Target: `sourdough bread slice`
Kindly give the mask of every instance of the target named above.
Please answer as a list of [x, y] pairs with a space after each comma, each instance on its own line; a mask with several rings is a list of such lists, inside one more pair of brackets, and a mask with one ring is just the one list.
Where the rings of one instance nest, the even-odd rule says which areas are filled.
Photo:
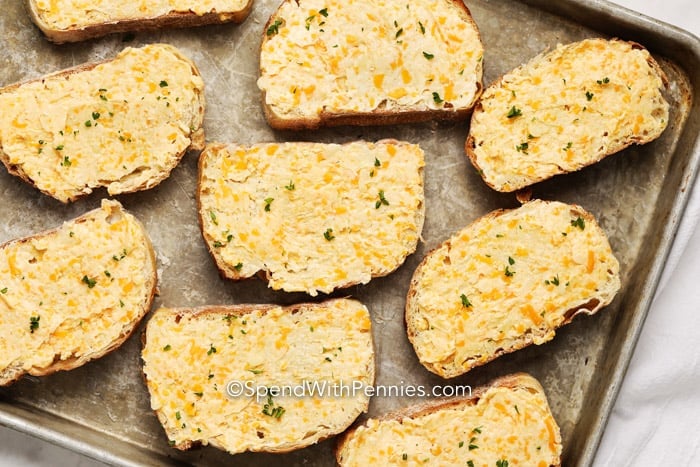
[[45, 193], [63, 202], [73, 201], [99, 187], [106, 187], [110, 195], [144, 190], [154, 187], [167, 177], [188, 149], [201, 149], [204, 144], [203, 122], [204, 108], [203, 82], [194, 64], [174, 47], [161, 43], [138, 48], [127, 48], [114, 59], [101, 63], [84, 65], [31, 81], [0, 88], [0, 158], [11, 174], [16, 175]]
[[485, 90], [472, 116], [470, 132], [466, 142], [466, 153], [487, 184], [497, 191], [511, 192], [559, 174], [575, 171], [594, 163], [633, 144], [643, 144], [658, 138], [668, 124], [669, 106], [661, 93], [668, 82], [664, 72], [648, 51], [638, 44], [619, 40], [588, 39], [583, 41], [559, 46], [554, 50], [540, 55], [505, 75]]
[[310, 445], [343, 431], [368, 407], [369, 397], [365, 389], [373, 384], [375, 367], [369, 312], [360, 302], [347, 299], [337, 299], [317, 304], [302, 304], [283, 308], [271, 305], [248, 305], [179, 309], [159, 309], [150, 320], [144, 335], [143, 359], [146, 381], [151, 397], [151, 403], [173, 447], [183, 450], [199, 445], [209, 444], [233, 454], [245, 451], [286, 452]]
[[392, 140], [384, 140], [376, 143], [355, 142], [342, 145], [314, 143], [268, 143], [249, 146], [210, 144], [201, 155], [198, 194], [200, 223], [204, 239], [223, 276], [232, 279], [243, 279], [259, 274], [265, 275], [272, 289], [307, 292], [311, 295], [367, 282], [373, 277], [387, 275], [401, 265], [407, 256], [415, 251], [422, 229], [424, 217], [423, 169], [425, 156], [418, 145]]
[[408, 336], [420, 361], [428, 370], [445, 378], [457, 376], [498, 357], [534, 343], [538, 345], [553, 339], [556, 329], [569, 322], [579, 313], [593, 314], [611, 302], [620, 287], [619, 266], [604, 233], [590, 213], [575, 205], [535, 200], [516, 209], [495, 211], [477, 220], [427, 255], [414, 273], [408, 295], [405, 314]]
[[39, 27], [49, 40], [56, 43], [75, 42], [119, 32], [151, 30], [166, 27], [188, 27], [231, 22], [242, 22], [248, 15], [252, 7], [252, 0], [206, 0], [202, 1], [184, 0], [153, 0], [138, 2], [107, 0], [27, 0], [26, 5], [33, 22]]
[[141, 224], [116, 201], [103, 200], [101, 207], [65, 224], [55, 230], [8, 242], [0, 247], [0, 386], [9, 384], [26, 374], [42, 376], [61, 370], [70, 370], [102, 356], [117, 348], [127, 339], [150, 308], [157, 285], [155, 255], [147, 234]]
[[389, 1], [385, 0], [285, 0], [264, 27], [260, 58], [260, 77], [257, 84], [263, 93], [263, 106], [267, 120], [273, 128], [284, 129], [316, 128], [320, 126], [390, 124], [438, 119], [451, 120], [467, 118], [482, 89], [482, 64], [483, 48], [477, 27], [462, 0]]
[[378, 465], [389, 466], [422, 465], [457, 466], [511, 466], [521, 465], [545, 467], [559, 466], [562, 448], [559, 428], [551, 412], [543, 389], [537, 380], [523, 372], [500, 378], [483, 387], [475, 389], [469, 397], [434, 401], [401, 410], [378, 419], [370, 419], [346, 432], [337, 443], [336, 458], [341, 467]]

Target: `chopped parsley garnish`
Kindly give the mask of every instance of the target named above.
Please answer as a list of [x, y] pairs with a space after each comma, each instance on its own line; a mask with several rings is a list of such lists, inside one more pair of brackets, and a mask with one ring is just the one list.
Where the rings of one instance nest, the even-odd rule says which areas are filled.
[[212, 354], [217, 352], [216, 346], [215, 348], [212, 343], [211, 345], [210, 343], [210, 347], [208, 351], [207, 350], [207, 355], [212, 355]]
[[611, 80], [607, 77], [606, 77], [601, 80], [597, 80], [597, 84], [601, 85], [604, 84], [608, 84], [610, 81]]
[[269, 26], [266, 32], [267, 36], [271, 36], [275, 35], [279, 33], [279, 27], [283, 24], [282, 20], [279, 19]]
[[312, 16], [307, 17], [305, 21], [305, 26], [306, 30], [309, 30], [310, 28], [311, 23], [315, 17], [315, 15], [310, 15]]
[[508, 259], [508, 263], [511, 265], [514, 265], [515, 264], [515, 260], [511, 257], [509, 255]]
[[571, 224], [573, 227], [577, 227], [582, 230], [586, 229], [585, 228], [585, 221], [582, 217], [578, 217], [576, 220], [572, 220], [571, 223]]
[[176, 420], [181, 420], [181, 415], [179, 411], [178, 410], [175, 414]]
[[324, 9], [319, 10], [319, 14], [320, 14], [324, 17], [328, 17], [328, 13], [327, 8], [322, 8]]
[[588, 91], [587, 91], [585, 95], [586, 95], [587, 100], [590, 101], [593, 99], [594, 95], [592, 92]]
[[380, 190], [378, 194], [378, 200], [375, 204], [375, 208], [378, 209], [383, 205], [387, 205], [388, 206], [390, 204], [386, 198], [383, 190]]
[[529, 144], [526, 142], [524, 142], [516, 146], [516, 150], [519, 152], [523, 152], [524, 154], [528, 154], [528, 152]]
[[469, 467], [473, 467], [475, 466], [473, 461], [472, 460], [468, 460], [470, 461], [467, 461], [467, 466]]
[[163, 351], [168, 351], [172, 349], [170, 348], [172, 348], [170, 344], [163, 346]]
[[199, 397], [202, 397], [203, 396], [203, 392], [194, 392], [195, 395]]
[[93, 120], [96, 120], [100, 118], [100, 113], [98, 112], [92, 112], [92, 116]]
[[434, 58], [434, 54], [429, 53], [424, 51], [423, 54], [424, 57], [428, 60], [432, 60]]
[[514, 276], [515, 272], [510, 270], [508, 265], [507, 267], [506, 265], [505, 271], [505, 273], [504, 271], [506, 277], [510, 277]]
[[64, 156], [63, 160], [61, 162], [61, 166], [68, 167], [70, 167], [72, 164], [68, 156]]
[[91, 120], [87, 120], [84, 124], [86, 127], [90, 127], [92, 126], [92, 122]]
[[34, 333], [39, 327], [40, 316], [31, 316], [30, 319], [30, 333]]
[[269, 197], [264, 200], [265, 204], [264, 210], [266, 211], [264, 212], [270, 212], [271, 206], [271, 204], [274, 200], [274, 198]]
[[220, 248], [224, 246], [224, 244], [218, 240], [213, 243], [214, 248]]
[[122, 306], [122, 309], [125, 305], [124, 303], [120, 298], [119, 303], [121, 308]]
[[516, 413], [520, 414], [519, 410], [517, 405], [514, 405], [514, 410], [515, 408]]
[[506, 117], [510, 119], [513, 118], [518, 117], [522, 115], [522, 110], [514, 106], [513, 105], [507, 114]]
[[266, 403], [263, 408], [262, 413], [266, 415], [277, 419], [281, 418], [285, 411], [284, 407], [277, 405], [276, 407], [271, 394], [268, 394], [268, 398]]
[[458, 444], [458, 447], [461, 448], [464, 446], [464, 441], [460, 441]]
[[295, 185], [293, 181], [291, 179], [289, 183], [289, 184], [284, 187], [286, 189], [290, 191], [293, 191], [295, 189]]
[[418, 23], [420, 30], [422, 34], [425, 34], [426, 31], [424, 25], [419, 21]]
[[233, 267], [238, 271], [242, 271], [241, 270], [243, 266], [243, 263], [240, 262], [238, 263]]
[[440, 96], [438, 92], [433, 92], [432, 95], [433, 99], [436, 104], [439, 104], [443, 102], [443, 100]]
[[559, 275], [555, 275], [552, 279], [548, 280], [545, 280], [545, 284], [548, 285], [552, 284], [553, 285], [558, 286], [560, 283], [558, 276]]
[[567, 151], [572, 148], [573, 143], [572, 142], [568, 142], [566, 146], [562, 149], [565, 151]]
[[328, 228], [324, 233], [324, 238], [328, 241], [332, 241], [335, 237], [333, 234], [333, 230], [332, 228]]
[[60, 151], [62, 151], [64, 149], [64, 145], [59, 145], [55, 147], [55, 150]]
[[379, 159], [375, 157], [374, 166], [377, 167], [381, 167], [382, 164], [380, 160]]
[[472, 432], [480, 434], [482, 433], [481, 427], [477, 427], [473, 429]]
[[84, 275], [82, 279], [82, 282], [86, 284], [90, 289], [96, 286], [96, 280], [90, 278], [86, 275]]
[[160, 87], [163, 88], [168, 86], [168, 82], [164, 80], [161, 80], [159, 84]]
[[408, 455], [407, 453], [403, 453], [402, 456], [402, 460], [405, 461], [408, 459]]
[[472, 305], [468, 298], [465, 294], [461, 294], [460, 299], [461, 297], [461, 303], [463, 307], [468, 308], [472, 306]]
[[112, 259], [117, 262], [121, 260], [127, 256], [127, 250], [125, 249], [123, 249], [120, 255], [121, 256], [113, 255]]
[[216, 214], [214, 211], [209, 211], [211, 221], [215, 224], [213, 225], [218, 225], [218, 222]]
[[263, 370], [252, 368], [254, 369], [250, 369], [246, 370], [256, 375], [263, 373]]
[[396, 32], [395, 37], [397, 39], [402, 35], [404, 31], [403, 28], [401, 28]]
[[8, 292], [8, 288], [6, 287], [2, 289], [1, 288], [0, 293], [5, 294]]
[[468, 444], [468, 448], [471, 452], [471, 450], [478, 449], [478, 445], [472, 444], [472, 442], [470, 442], [469, 446]]
[[503, 459], [502, 460], [498, 460], [496, 463], [496, 467], [508, 467], [509, 463], [507, 460]]

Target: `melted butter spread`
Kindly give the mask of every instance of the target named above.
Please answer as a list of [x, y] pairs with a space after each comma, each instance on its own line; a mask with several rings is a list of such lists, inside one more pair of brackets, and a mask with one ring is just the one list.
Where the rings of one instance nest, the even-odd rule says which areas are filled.
[[241, 11], [247, 4], [247, 0], [138, 0], [134, 1], [108, 0], [34, 0], [39, 16], [44, 23], [53, 28], [62, 30], [79, 28], [106, 23], [142, 18], [151, 18], [180, 13], [193, 13], [199, 16], [213, 12], [220, 13]]
[[329, 292], [338, 287], [368, 282], [373, 276], [386, 275], [402, 264], [407, 255], [414, 252], [422, 229], [424, 204], [423, 178], [424, 154], [417, 145], [395, 141], [385, 141], [376, 143], [356, 142], [344, 145], [304, 143], [262, 144], [251, 146], [210, 146], [201, 157], [200, 205], [204, 236], [221, 267], [233, 273], [236, 278], [250, 277], [261, 271], [267, 271], [271, 288], [288, 291]]
[[0, 371], [13, 367], [28, 371], [34, 369], [40, 370], [49, 366], [56, 360], [80, 358], [106, 348], [134, 326], [146, 310], [142, 310], [151, 294], [155, 272], [151, 257], [150, 242], [142, 228], [133, 216], [123, 211], [119, 202], [103, 200], [102, 207], [77, 220], [66, 223], [55, 231], [8, 243], [0, 249]]
[[537, 345], [553, 339], [555, 330], [567, 319], [567, 311], [581, 307], [593, 299], [597, 299], [596, 309], [610, 302], [620, 286], [619, 265], [603, 232], [592, 219], [578, 208], [558, 202], [534, 201], [495, 217], [487, 215], [458, 233], [429, 255], [414, 277], [416, 294], [407, 308], [415, 308], [415, 313], [408, 325], [416, 351], [422, 363], [438, 374], [449, 376], [461, 374], [473, 366], [489, 361], [501, 349], [510, 349], [529, 335]]
[[380, 0], [303, 0], [284, 2], [272, 18], [261, 49], [260, 63], [261, 75], [257, 85], [265, 92], [266, 102], [280, 118], [317, 118], [322, 112], [341, 113], [365, 113], [379, 110], [393, 112], [404, 111], [471, 108], [481, 83], [483, 49], [477, 28], [465, 18], [465, 12], [451, 0], [426, 0], [419, 2]]
[[500, 461], [508, 461], [508, 465], [543, 467], [558, 465], [562, 447], [559, 429], [550, 411], [544, 393], [533, 388], [514, 388], [499, 387], [488, 390], [474, 405], [465, 405], [442, 408], [431, 413], [412, 417], [404, 417], [401, 421], [389, 419], [385, 420], [371, 419], [357, 429], [342, 448], [340, 465], [344, 467], [377, 465], [390, 466], [414, 466], [421, 465], [464, 466], [470, 461], [476, 466], [495, 466]]
[[374, 377], [374, 359], [369, 311], [355, 300], [337, 299], [318, 305], [302, 305], [297, 311], [276, 307], [243, 312], [225, 308], [196, 313], [167, 309], [158, 310], [149, 322], [143, 355], [152, 408], [156, 411], [170, 439], [177, 445], [191, 440], [214, 445], [233, 453], [275, 449], [312, 444], [320, 438], [343, 431], [368, 406], [369, 398], [361, 391], [347, 397], [317, 396], [298, 397], [283, 395], [273, 397], [273, 406], [285, 409], [281, 417], [263, 414], [266, 397], [227, 397], [226, 386], [232, 380], [251, 387], [294, 386], [307, 381], [371, 385]]
[[651, 58], [647, 50], [632, 47], [630, 43], [614, 40], [591, 39], [558, 47], [505, 75], [502, 80], [486, 89], [480, 101], [482, 109], [474, 112], [470, 134], [475, 140], [474, 154], [485, 181], [500, 191], [512, 191], [561, 173], [574, 171], [591, 164], [635, 141], [655, 139], [667, 126], [669, 106], [662, 96], [663, 80], [648, 62]]
[[94, 187], [106, 186], [110, 194], [132, 191], [167, 176], [191, 142], [192, 133], [201, 127], [203, 108], [203, 83], [192, 63], [171, 46], [156, 44], [137, 49], [127, 48], [113, 60], [98, 65], [92, 69], [65, 76], [54, 76], [21, 85], [17, 88], [0, 94], [0, 145], [9, 163], [24, 172], [39, 189], [64, 202], [82, 194], [90, 193]]

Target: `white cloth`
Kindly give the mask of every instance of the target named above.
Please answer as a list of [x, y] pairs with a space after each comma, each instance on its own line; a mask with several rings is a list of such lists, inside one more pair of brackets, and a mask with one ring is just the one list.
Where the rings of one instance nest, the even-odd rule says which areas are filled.
[[[595, 466], [700, 466], [700, 283], [700, 229], [696, 228], [700, 212], [700, 188], [696, 184], [672, 250], [655, 300], [650, 310], [639, 341], [607, 427], [595, 461]], [[0, 467], [70, 465], [84, 467], [99, 467], [103, 464], [0, 426]], [[666, 0], [662, 3], [645, 0], [615, 0], [618, 4], [681, 27], [700, 36], [700, 3], [696, 0]]]

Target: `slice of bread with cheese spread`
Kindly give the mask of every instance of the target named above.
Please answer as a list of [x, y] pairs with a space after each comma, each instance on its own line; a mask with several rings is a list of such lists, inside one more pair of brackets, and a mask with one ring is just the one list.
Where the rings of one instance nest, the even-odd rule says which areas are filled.
[[231, 22], [242, 22], [248, 15], [252, 7], [252, 0], [153, 0], [136, 2], [132, 1], [104, 0], [27, 0], [27, 8], [33, 21], [51, 41], [56, 43], [75, 42], [119, 32], [151, 30], [166, 27], [188, 27]]
[[101, 63], [84, 65], [31, 81], [0, 89], [0, 158], [11, 174], [18, 176], [43, 192], [63, 202], [73, 201], [99, 187], [106, 187], [110, 195], [138, 191], [154, 187], [167, 177], [188, 149], [199, 149], [203, 147], [204, 84], [194, 64], [174, 47], [161, 43], [138, 48], [127, 48], [114, 59]]
[[267, 305], [248, 305], [209, 307], [193, 309], [160, 309], [154, 313], [144, 334], [143, 358], [146, 381], [151, 397], [151, 404], [166, 432], [172, 446], [182, 450], [209, 444], [233, 454], [247, 451], [286, 452], [307, 446], [344, 431], [359, 415], [367, 410], [375, 368], [370, 316], [367, 308], [356, 300], [336, 299], [316, 304], [303, 304], [286, 307]]
[[534, 343], [538, 345], [553, 339], [556, 329], [569, 322], [579, 313], [593, 314], [612, 301], [620, 287], [619, 266], [603, 230], [598, 225], [592, 215], [576, 205], [535, 200], [516, 209], [495, 211], [477, 220], [427, 255], [414, 273], [409, 290], [405, 314], [408, 334], [420, 361], [428, 370], [445, 378], [457, 376], [498, 357]]
[[63, 370], [70, 370], [102, 356], [117, 348], [127, 339], [150, 308], [157, 286], [155, 255], [144, 227], [116, 201], [103, 200], [101, 207], [63, 225], [57, 229], [6, 243], [0, 247], [0, 386], [9, 384], [26, 374], [40, 376]]
[[263, 106], [267, 120], [273, 128], [284, 129], [316, 128], [320, 126], [390, 124], [434, 120], [466, 119], [482, 89], [482, 65], [483, 47], [477, 27], [462, 0], [391, 1], [387, 0], [285, 0], [264, 27], [260, 58], [260, 77], [257, 84], [263, 93]]
[[645, 48], [635, 43], [618, 40], [588, 39], [583, 41], [559, 46], [554, 50], [540, 55], [505, 75], [485, 90], [473, 113], [466, 148], [467, 154], [487, 184], [497, 191], [511, 192], [559, 174], [575, 171], [594, 163], [633, 144], [644, 144], [659, 137], [668, 123], [669, 106], [662, 93], [668, 82], [662, 69]]
[[248, 146], [210, 144], [200, 156], [200, 176], [198, 192], [200, 222], [204, 239], [223, 276], [232, 279], [242, 279], [262, 273], [272, 289], [305, 292], [315, 296], [318, 292], [328, 293], [336, 289], [369, 282], [372, 277], [387, 275], [401, 265], [407, 256], [415, 251], [422, 229], [424, 217], [423, 169], [424, 154], [418, 145], [392, 140], [384, 140], [376, 143], [354, 142], [341, 145], [314, 143], [267, 143]]
[[536, 379], [524, 373], [518, 373], [499, 378], [487, 386], [472, 390], [470, 397], [433, 401], [375, 419], [370, 419], [350, 430], [339, 441], [336, 452], [337, 463], [342, 467], [429, 465], [448, 466], [493, 466], [497, 467], [518, 466], [559, 467], [562, 448], [560, 430], [550, 410], [544, 390]]

